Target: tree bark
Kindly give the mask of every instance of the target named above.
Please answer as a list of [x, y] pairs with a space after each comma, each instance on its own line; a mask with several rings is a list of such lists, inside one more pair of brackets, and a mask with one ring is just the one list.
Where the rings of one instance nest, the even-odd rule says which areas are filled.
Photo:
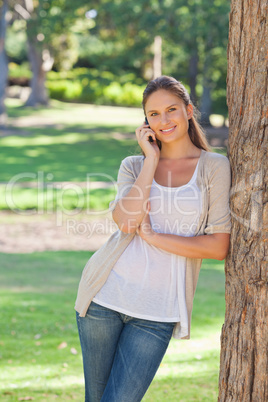
[[209, 70], [211, 69], [212, 60], [211, 59], [211, 43], [210, 45], [211, 39], [209, 39], [207, 49], [207, 53], [205, 58], [203, 76], [203, 93], [202, 93], [200, 109], [201, 115], [201, 124], [205, 126], [211, 126], [210, 120], [209, 119], [210, 114], [211, 116], [212, 109], [211, 88], [211, 79], [209, 74]]
[[38, 47], [34, 39], [28, 37], [28, 55], [31, 65], [33, 75], [31, 81], [31, 92], [27, 101], [25, 105], [28, 106], [44, 105], [48, 105], [48, 95], [47, 90], [45, 86], [46, 76], [46, 72], [44, 68], [44, 64], [42, 52]]
[[212, 109], [211, 90], [209, 84], [205, 78], [204, 77], [203, 89], [203, 93], [201, 99], [201, 104], [200, 108], [201, 116], [201, 124], [204, 126], [210, 126], [211, 124], [209, 118]]
[[153, 70], [153, 77], [154, 79], [162, 75], [162, 37], [160, 36], [156, 36], [154, 39], [154, 51]]
[[221, 346], [221, 357], [218, 401], [251, 402], [266, 402], [268, 398], [268, 361], [267, 357], [268, 343], [267, 284], [268, 244], [267, 237], [268, 203], [267, 147], [268, 143], [267, 122], [268, 117], [267, 104], [267, 56], [268, 52], [267, 29], [267, 0], [250, 1], [246, 0], [232, 0], [230, 18], [228, 53], [227, 99], [229, 111], [229, 142], [228, 153], [232, 171], [232, 183], [230, 205], [232, 220], [231, 247], [225, 263], [226, 283], [226, 309], [225, 322], [222, 329]]
[[0, 3], [1, 7], [0, 8], [0, 126], [6, 126], [7, 116], [6, 109], [4, 104], [6, 93], [7, 80], [8, 74], [8, 63], [5, 50], [6, 23], [6, 15], [8, 7], [7, 0], [2, 0], [2, 4]]
[[191, 99], [194, 104], [196, 104], [197, 97], [196, 96], [196, 86], [197, 82], [198, 66], [198, 60], [199, 60], [197, 48], [193, 50], [191, 54], [189, 66], [189, 77], [190, 93]]

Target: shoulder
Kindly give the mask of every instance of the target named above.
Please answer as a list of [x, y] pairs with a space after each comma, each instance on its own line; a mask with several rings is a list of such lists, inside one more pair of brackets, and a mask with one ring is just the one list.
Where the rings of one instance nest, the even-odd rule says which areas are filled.
[[203, 151], [204, 157], [206, 161], [213, 164], [214, 163], [224, 164], [225, 163], [229, 163], [229, 161], [227, 157], [221, 154], [215, 152], [207, 151]]
[[225, 156], [215, 152], [203, 151], [204, 159], [204, 166], [206, 170], [211, 173], [214, 171], [219, 169], [230, 170], [230, 166], [229, 159]]
[[123, 159], [122, 162], [123, 164], [130, 165], [140, 164], [143, 163], [144, 159], [144, 156], [142, 155], [132, 155], [130, 156], [129, 156]]
[[121, 163], [121, 168], [124, 168], [134, 173], [139, 173], [143, 165], [145, 159], [143, 155], [132, 155], [123, 159]]

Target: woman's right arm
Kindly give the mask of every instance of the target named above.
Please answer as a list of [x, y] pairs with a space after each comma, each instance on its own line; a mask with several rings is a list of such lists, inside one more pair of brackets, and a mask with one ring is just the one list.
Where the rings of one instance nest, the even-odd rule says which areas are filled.
[[132, 233], [136, 231], [142, 221], [145, 214], [147, 202], [148, 202], [150, 193], [151, 186], [155, 171], [158, 161], [151, 158], [146, 157], [144, 161], [143, 167], [137, 179], [126, 196], [120, 199], [117, 203], [112, 213], [113, 219], [118, 226], [120, 230], [126, 233]]
[[[150, 126], [144, 124], [136, 130], [136, 134], [138, 142], [142, 149], [145, 155], [144, 163], [141, 171], [137, 179], [127, 194], [118, 201], [112, 213], [113, 219], [118, 226], [120, 230], [126, 233], [132, 233], [136, 231], [142, 221], [146, 211], [146, 208], [150, 193], [151, 186], [155, 172], [159, 159], [160, 152], [156, 142], [155, 133], [148, 127]], [[150, 135], [154, 141], [152, 144], [149, 140]]]

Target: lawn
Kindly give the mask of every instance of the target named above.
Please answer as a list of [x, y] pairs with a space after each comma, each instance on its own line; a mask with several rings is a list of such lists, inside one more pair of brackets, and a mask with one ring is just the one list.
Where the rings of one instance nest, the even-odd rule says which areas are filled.
[[[52, 101], [50, 108], [23, 108], [20, 102], [11, 99], [7, 101], [9, 119], [8, 136], [0, 139], [0, 161], [1, 181], [8, 181], [15, 175], [25, 173], [25, 178], [21, 177], [22, 181], [32, 181], [37, 180], [37, 172], [44, 172], [44, 176], [47, 181], [52, 180], [46, 177], [52, 174], [54, 181], [85, 181], [88, 173], [92, 174], [92, 180], [102, 181], [107, 179], [98, 174], [106, 174], [116, 179], [119, 163], [125, 156], [139, 152], [135, 136], [135, 129], [144, 122], [142, 109], [122, 108], [90, 105], [72, 104]], [[31, 177], [30, 173], [36, 174], [36, 177]]]
[[[135, 128], [144, 122], [142, 109], [73, 104], [52, 101], [50, 108], [23, 108], [20, 101], [8, 99], [7, 104], [9, 119], [8, 130], [1, 132], [0, 147], [0, 209], [23, 210], [37, 208], [51, 212], [60, 209], [90, 208], [97, 209], [97, 203], [100, 210], [107, 208], [109, 201], [113, 199], [115, 194], [115, 184], [121, 160], [128, 155], [140, 153], [135, 136]], [[91, 182], [104, 182], [111, 185], [111, 189], [93, 189]], [[69, 189], [67, 183], [73, 183]]]
[[[1, 330], [0, 351], [1, 374], [0, 389], [1, 401], [17, 401], [21, 398], [31, 397], [36, 401], [52, 401], [83, 400], [83, 379], [81, 355], [73, 307], [82, 268], [91, 254], [87, 252], [45, 252], [28, 254], [1, 254], [0, 283]], [[219, 361], [219, 343], [220, 331], [224, 318], [224, 274], [222, 261], [205, 260], [201, 272], [194, 307], [192, 329], [192, 339], [188, 341], [173, 340], [154, 380], [144, 399], [145, 402], [180, 401], [216, 401]]]

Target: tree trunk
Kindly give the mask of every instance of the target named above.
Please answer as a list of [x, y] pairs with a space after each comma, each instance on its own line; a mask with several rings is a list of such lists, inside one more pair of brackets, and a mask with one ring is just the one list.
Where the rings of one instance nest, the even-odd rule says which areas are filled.
[[154, 79], [162, 75], [162, 37], [160, 36], [156, 36], [154, 39], [154, 51], [153, 70], [153, 77]]
[[196, 96], [196, 86], [197, 82], [198, 66], [198, 55], [197, 48], [193, 50], [190, 58], [189, 71], [189, 75], [190, 93], [191, 99], [194, 104], [196, 104], [197, 97]]
[[204, 77], [203, 89], [203, 93], [201, 99], [201, 104], [200, 108], [201, 116], [201, 124], [204, 126], [210, 126], [211, 124], [209, 118], [212, 108], [211, 91], [208, 80]]
[[32, 72], [33, 74], [31, 82], [31, 92], [27, 101], [26, 102], [26, 106], [47, 105], [48, 103], [48, 95], [47, 90], [45, 86], [46, 76], [46, 70], [44, 67], [43, 53], [36, 44], [34, 39], [28, 38], [28, 54], [31, 65]]
[[211, 43], [210, 45], [211, 39], [209, 39], [206, 51], [207, 51], [204, 64], [203, 79], [203, 91], [201, 99], [200, 109], [201, 115], [201, 124], [205, 126], [210, 126], [211, 124], [209, 118], [210, 115], [212, 111], [211, 87], [211, 79], [209, 73], [211, 69], [211, 63], [212, 65], [211, 56]]
[[201, 124], [205, 126], [211, 126], [209, 118], [212, 112], [212, 103], [211, 94], [212, 84], [211, 75], [212, 57], [212, 53], [213, 43], [211, 34], [210, 33], [206, 39], [205, 46], [205, 57], [203, 69], [203, 93], [202, 93], [200, 109], [201, 115]]
[[228, 152], [232, 170], [232, 184], [230, 204], [232, 223], [231, 244], [225, 267], [226, 279], [226, 314], [221, 336], [221, 358], [218, 401], [251, 402], [266, 402], [268, 398], [268, 361], [267, 357], [268, 343], [267, 275], [268, 254], [267, 231], [268, 212], [267, 137], [267, 56], [268, 50], [267, 31], [267, 0], [250, 1], [244, 0], [232, 0], [230, 19], [228, 53], [227, 100], [229, 111], [229, 147]]
[[8, 72], [8, 64], [5, 49], [6, 24], [6, 16], [8, 5], [7, 0], [3, 0], [0, 9], [0, 126], [5, 126], [7, 119], [6, 109], [4, 103], [6, 91]]

